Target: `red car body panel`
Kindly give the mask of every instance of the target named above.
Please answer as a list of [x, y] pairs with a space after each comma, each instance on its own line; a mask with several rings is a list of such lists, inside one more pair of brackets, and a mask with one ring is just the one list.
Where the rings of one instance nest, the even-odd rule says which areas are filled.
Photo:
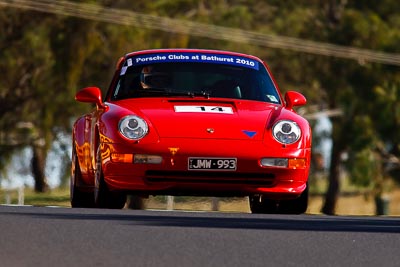
[[[286, 105], [273, 78], [265, 63], [256, 57], [232, 52], [205, 50], [179, 49], [149, 50], [127, 54], [119, 63], [109, 90], [103, 103], [95, 89], [84, 90], [77, 94], [77, 100], [96, 103], [97, 107], [94, 111], [81, 117], [75, 122], [73, 130], [73, 144], [82, 175], [81, 187], [90, 190], [95, 186], [96, 149], [100, 146], [104, 180], [111, 191], [121, 191], [144, 195], [170, 194], [175, 195], [201, 195], [242, 196], [261, 194], [277, 199], [296, 198], [305, 190], [309, 173], [311, 149], [311, 131], [308, 122], [293, 111], [293, 105], [304, 105], [306, 100], [300, 97], [287, 95]], [[279, 98], [276, 103], [249, 100], [214, 97], [178, 97], [170, 96], [129, 98], [113, 101], [113, 91], [116, 86], [124, 64], [128, 58], [140, 55], [164, 53], [203, 53], [248, 58], [265, 67], [277, 90]], [[128, 140], [118, 130], [120, 119], [133, 113], [145, 120], [148, 126], [148, 134], [139, 140]], [[292, 144], [283, 144], [274, 139], [271, 129], [277, 121], [286, 120], [295, 122], [301, 130], [300, 139]], [[188, 170], [189, 158], [224, 159], [236, 159], [237, 163], [234, 170]], [[304, 165], [288, 167], [265, 167], [259, 162], [263, 158], [303, 159]], [[118, 159], [119, 155], [157, 155], [163, 160], [159, 164], [135, 163]], [[178, 112], [178, 107], [199, 107], [210, 112]], [[230, 112], [212, 113], [216, 107]], [[294, 99], [294, 103], [288, 103]]]

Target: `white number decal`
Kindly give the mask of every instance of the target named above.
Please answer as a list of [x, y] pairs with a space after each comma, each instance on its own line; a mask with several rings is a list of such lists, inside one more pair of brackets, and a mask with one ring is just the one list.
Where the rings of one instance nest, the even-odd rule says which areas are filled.
[[208, 113], [214, 113], [229, 114], [233, 114], [233, 110], [232, 107], [224, 106], [174, 106], [175, 113], [176, 112], [186, 112], [203, 113], [201, 112]]

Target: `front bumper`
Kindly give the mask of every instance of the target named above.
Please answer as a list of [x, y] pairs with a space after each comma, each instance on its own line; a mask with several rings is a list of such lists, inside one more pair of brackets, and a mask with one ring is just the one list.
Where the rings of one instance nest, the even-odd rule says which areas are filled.
[[[179, 195], [243, 196], [257, 194], [267, 195], [278, 198], [290, 198], [299, 196], [305, 189], [309, 173], [310, 155], [310, 149], [300, 149], [296, 147], [286, 147], [281, 145], [273, 147], [269, 147], [262, 142], [245, 140], [207, 140], [179, 139], [167, 138], [155, 144], [124, 144], [102, 143], [104, 179], [111, 190], [120, 190], [139, 194], [158, 195], [164, 194]], [[213, 170], [188, 170], [188, 157], [200, 157], [209, 158], [216, 157], [237, 159], [237, 166], [236, 170], [217, 171]], [[259, 159], [268, 157], [283, 158], [304, 158], [306, 163], [302, 168], [262, 167]], [[138, 154], [159, 156], [163, 159], [160, 164], [137, 163], [130, 162], [122, 163], [111, 159], [113, 154], [132, 155]]]

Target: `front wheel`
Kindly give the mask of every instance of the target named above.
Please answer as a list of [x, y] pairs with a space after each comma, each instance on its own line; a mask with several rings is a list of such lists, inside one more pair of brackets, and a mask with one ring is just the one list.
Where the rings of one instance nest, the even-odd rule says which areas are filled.
[[80, 168], [79, 162], [75, 152], [75, 150], [72, 155], [72, 164], [70, 184], [70, 197], [71, 207], [76, 208], [90, 208], [94, 207], [93, 194], [92, 192], [83, 190], [77, 185], [82, 184], [83, 184], [81, 171]]
[[250, 209], [252, 213], [259, 214], [274, 214], [279, 213], [278, 210], [278, 205], [277, 201], [271, 200], [266, 198], [262, 195], [255, 195], [249, 197]]
[[306, 188], [303, 192], [298, 198], [289, 200], [275, 200], [269, 199], [262, 195], [258, 195], [250, 196], [249, 199], [250, 205], [250, 209], [252, 213], [273, 214], [301, 214], [306, 212], [308, 205], [308, 184]]
[[288, 214], [302, 214], [306, 212], [308, 205], [308, 184], [306, 188], [303, 192], [298, 198], [290, 200], [285, 200], [280, 202], [280, 207], [281, 213]]
[[95, 183], [94, 196], [94, 202], [96, 207], [101, 208], [118, 209], [122, 209], [125, 205], [126, 199], [126, 194], [123, 193], [110, 191], [104, 179], [104, 175], [102, 169], [101, 152], [100, 145], [97, 150], [96, 157]]
[[138, 195], [132, 195], [127, 199], [129, 199], [128, 202], [127, 206], [129, 209], [140, 210], [145, 209], [145, 202], [144, 198]]

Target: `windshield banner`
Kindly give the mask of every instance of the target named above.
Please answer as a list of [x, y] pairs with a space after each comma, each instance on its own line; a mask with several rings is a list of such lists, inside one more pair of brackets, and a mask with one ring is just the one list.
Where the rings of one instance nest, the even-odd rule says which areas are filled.
[[186, 53], [165, 53], [149, 54], [141, 55], [127, 59], [121, 71], [122, 76], [126, 71], [126, 69], [132, 66], [143, 65], [155, 63], [178, 62], [191, 62], [210, 63], [232, 65], [236, 66], [245, 67], [257, 70], [259, 69], [259, 62], [255, 60], [249, 58], [223, 54], [197, 53]]

